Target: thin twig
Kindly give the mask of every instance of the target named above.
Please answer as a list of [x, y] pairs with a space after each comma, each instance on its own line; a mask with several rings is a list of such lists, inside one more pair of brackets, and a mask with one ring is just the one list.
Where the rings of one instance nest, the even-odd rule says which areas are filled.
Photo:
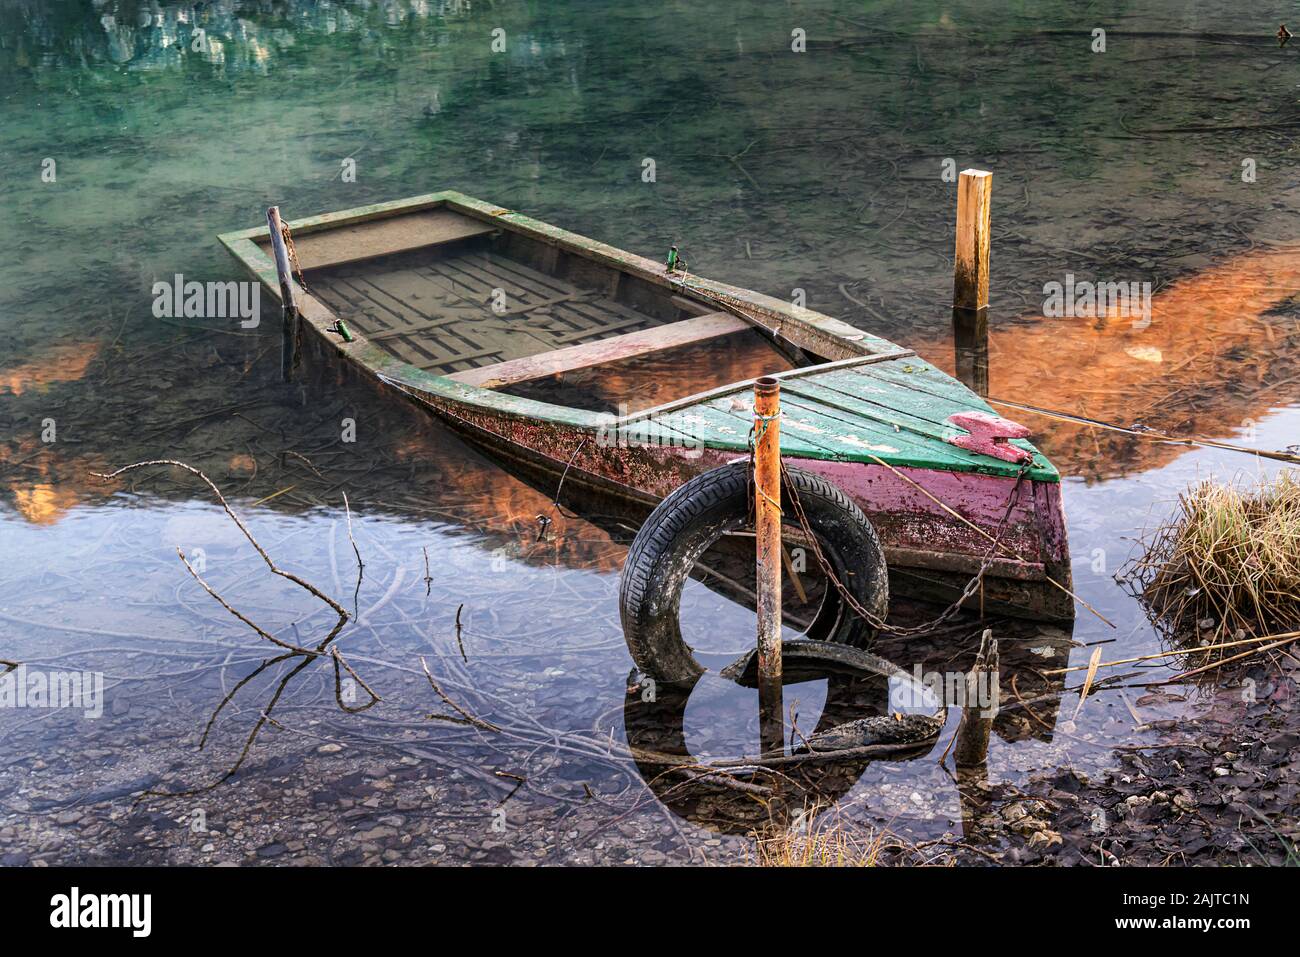
[[1300, 635], [1294, 635], [1262, 647], [1241, 653], [1195, 669], [1175, 675], [1165, 680], [1152, 683], [1148, 686], [1156, 686], [1165, 684], [1178, 683], [1192, 677], [1221, 667], [1229, 663], [1244, 659], [1256, 654], [1282, 647], [1300, 640]]
[[352, 525], [350, 508], [346, 492], [343, 492], [342, 495], [345, 507], [348, 536], [354, 550], [358, 566], [359, 572], [365, 568], [364, 563], [360, 555], [358, 547], [352, 531]]
[[239, 620], [250, 627], [261, 637], [280, 647], [297, 654], [313, 657], [320, 653], [289, 643], [277, 638], [259, 626], [232, 606], [209, 585], [195, 570], [180, 547], [175, 550], [186, 568], [192, 576], [222, 607]]
[[420, 655], [420, 662], [431, 687], [441, 699], [445, 703], [469, 722], [476, 727], [496, 733], [500, 733], [502, 729], [487, 721], [473, 715], [454, 702], [440, 687], [429, 670], [424, 657]]
[[456, 637], [463, 662], [467, 664], [468, 660], [462, 638], [462, 631], [461, 614], [465, 603], [461, 603], [457, 609], [455, 621], [456, 631]]
[[[1251, 644], [1258, 644], [1288, 638], [1300, 637], [1300, 631], [1256, 637], [1202, 646], [1195, 646], [1183, 649], [1173, 649], [1151, 654], [1099, 663], [1096, 668], [1101, 668], [1141, 662], [1179, 655], [1189, 655]], [[1046, 676], [1088, 670], [1088, 664], [1064, 668], [1045, 670], [1040, 673]]]
[[359, 591], [362, 583], [364, 572], [364, 563], [360, 555], [358, 546], [353, 535], [352, 528], [351, 514], [346, 492], [342, 493], [345, 508], [347, 529], [349, 540], [353, 548], [358, 567], [358, 576], [354, 592], [354, 615], [359, 621]]
[[[332, 646], [331, 653], [334, 663], [336, 700], [340, 708], [349, 713], [357, 713], [367, 710], [382, 699], [375, 693], [343, 658], [337, 646]], [[343, 701], [341, 691], [341, 676], [339, 672], [340, 665], [370, 696], [371, 700], [367, 703], [358, 707], [350, 707]]]

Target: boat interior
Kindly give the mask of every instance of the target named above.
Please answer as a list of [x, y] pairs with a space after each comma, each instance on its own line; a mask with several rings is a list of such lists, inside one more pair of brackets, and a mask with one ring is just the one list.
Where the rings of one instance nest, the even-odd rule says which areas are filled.
[[768, 336], [743, 319], [555, 245], [442, 207], [293, 237], [308, 293], [384, 351], [421, 369], [469, 384], [592, 411], [637, 411], [698, 391], [791, 368], [804, 357], [777, 348]]

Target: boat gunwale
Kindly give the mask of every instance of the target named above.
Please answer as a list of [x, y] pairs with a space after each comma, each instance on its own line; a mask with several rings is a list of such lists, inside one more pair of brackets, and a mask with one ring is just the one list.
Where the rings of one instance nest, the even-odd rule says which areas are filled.
[[[446, 190], [287, 221], [290, 229], [298, 236], [444, 207], [642, 279], [707, 307], [716, 305], [706, 296], [711, 293], [740, 300], [749, 308], [772, 317], [774, 326], [754, 325], [788, 341], [791, 329], [832, 344], [848, 356], [799, 370], [801, 376], [866, 360], [899, 358], [915, 354], [892, 342], [834, 318], [752, 291], [692, 274], [677, 281], [657, 262], [453, 190]], [[421, 369], [390, 354], [357, 332], [350, 343], [331, 333], [337, 314], [294, 281], [301, 298], [300, 314], [340, 355], [382, 381], [410, 394], [422, 393], [489, 412], [608, 434], [627, 424], [641, 425], [658, 413], [684, 409], [724, 393], [741, 391], [748, 384], [745, 380], [623, 417], [544, 402], [467, 384]], [[280, 288], [273, 260], [257, 241], [269, 239], [269, 228], [265, 225], [218, 234], [218, 241], [279, 300]], [[998, 475], [1010, 474], [1010, 466], [994, 458], [987, 461], [952, 462], [945, 471]], [[1039, 451], [1028, 477], [1034, 481], [1055, 483], [1061, 480], [1054, 466]], [[728, 450], [743, 448], [745, 443], [711, 437], [688, 436], [706, 447]], [[854, 453], [827, 454], [827, 459], [858, 461]], [[679, 433], [679, 429], [662, 422], [655, 424], [668, 432]], [[698, 289], [707, 295], [696, 298], [689, 294]]]

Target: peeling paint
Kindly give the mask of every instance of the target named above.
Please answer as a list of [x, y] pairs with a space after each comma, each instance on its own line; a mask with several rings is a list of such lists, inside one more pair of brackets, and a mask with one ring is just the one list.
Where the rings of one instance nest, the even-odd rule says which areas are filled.
[[898, 453], [898, 449], [891, 446], [880, 444], [874, 444], [866, 441], [855, 435], [845, 435], [840, 438], [846, 443], [876, 452], [887, 454], [894, 454]]

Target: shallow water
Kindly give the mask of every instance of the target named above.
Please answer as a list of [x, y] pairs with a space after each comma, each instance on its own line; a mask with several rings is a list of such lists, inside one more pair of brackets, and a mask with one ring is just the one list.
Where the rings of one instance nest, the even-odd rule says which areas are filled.
[[[414, 410], [394, 409], [365, 389], [321, 379], [304, 388], [280, 386], [274, 326], [153, 318], [155, 280], [241, 278], [214, 235], [256, 224], [272, 202], [294, 217], [452, 187], [651, 257], [677, 242], [694, 271], [782, 297], [803, 288], [808, 304], [953, 366], [948, 302], [955, 198], [943, 161], [994, 170], [991, 392], [997, 398], [1278, 450], [1298, 440], [1295, 185], [1287, 174], [1297, 123], [1289, 62], [1267, 18], [1212, 2], [1130, 13], [1125, 5], [1022, 4], [1011, 14], [910, 1], [839, 14], [835, 3], [695, 5], [379, 3], [82, 4], [66, 1], [0, 7], [0, 244], [0, 656], [37, 669], [103, 673], [104, 715], [31, 708], [0, 711], [0, 848], [6, 861], [741, 861], [756, 802], [742, 794], [684, 795], [626, 758], [626, 744], [671, 745], [678, 729], [639, 711], [618, 621], [617, 586], [628, 522], [528, 485]], [[1077, 592], [1087, 602], [1072, 632], [999, 624], [1006, 670], [1034, 682], [1034, 668], [1084, 664], [1099, 640], [1107, 660], [1161, 650], [1141, 608], [1112, 578], [1143, 528], [1168, 514], [1180, 489], [1198, 477], [1273, 470], [1267, 459], [1162, 445], [1014, 412], [1063, 471]], [[315, 644], [336, 618], [322, 603], [269, 571], [200, 481], [177, 471], [143, 470], [107, 485], [90, 474], [158, 457], [188, 461], [214, 479], [275, 562], [359, 613], [338, 638], [358, 681], [339, 682], [348, 709], [383, 699], [356, 715], [340, 707], [330, 660], [293, 673], [236, 775], [223, 781], [295, 660], [254, 673], [270, 650], [187, 575], [178, 546], [219, 593], [282, 642]], [[1000, 719], [986, 774], [1012, 784], [1042, 768], [1107, 766], [1110, 747], [1145, 739], [1121, 693], [1099, 690], [1076, 716], [1078, 697]], [[917, 840], [964, 833], [960, 797], [933, 755], [831, 771], [803, 785], [848, 817]], [[683, 706], [680, 735], [696, 757], [751, 753], [758, 743], [753, 692], [707, 676]], [[1043, 286], [1066, 277], [1153, 284], [1151, 327], [1120, 317], [1042, 318]], [[702, 588], [689, 591], [685, 627], [743, 650], [753, 615]], [[942, 643], [882, 647], [898, 663], [949, 670], [969, 664], [973, 620]], [[804, 732], [818, 723], [829, 692], [823, 681], [786, 690]], [[1165, 702], [1139, 706], [1143, 722], [1177, 717], [1200, 692], [1178, 688]], [[420, 655], [447, 697], [499, 730], [427, 717], [462, 718], [424, 678]], [[131, 801], [132, 791], [206, 788], [196, 795]], [[839, 688], [831, 703], [854, 707], [871, 693]], [[1088, 50], [1096, 25], [1109, 29], [1106, 53]], [[198, 748], [213, 709], [241, 685]], [[807, 30], [807, 52], [790, 51], [793, 28]], [[493, 29], [505, 30], [506, 52], [491, 51]]]

